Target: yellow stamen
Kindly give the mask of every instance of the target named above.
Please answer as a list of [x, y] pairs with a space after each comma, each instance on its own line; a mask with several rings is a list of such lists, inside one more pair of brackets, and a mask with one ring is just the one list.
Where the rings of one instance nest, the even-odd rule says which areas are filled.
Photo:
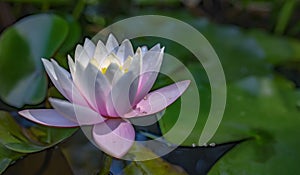
[[100, 71], [103, 73], [101, 74], [105, 74], [107, 70], [107, 68], [103, 67], [105, 68], [101, 68]]

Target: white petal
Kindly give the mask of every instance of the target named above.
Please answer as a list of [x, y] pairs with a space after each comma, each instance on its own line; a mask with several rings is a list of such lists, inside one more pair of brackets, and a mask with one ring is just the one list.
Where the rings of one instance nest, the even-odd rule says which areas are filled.
[[117, 52], [117, 56], [120, 60], [123, 65], [124, 62], [128, 57], [129, 56], [133, 57], [134, 53], [133, 52], [133, 48], [129, 40], [127, 39], [125, 39], [120, 46]]
[[113, 82], [117, 82], [123, 74], [124, 73], [120, 70], [119, 65], [115, 64], [116, 63], [111, 63], [108, 67], [105, 73], [106, 74], [104, 74], [108, 81], [112, 84]]
[[42, 58], [42, 61], [44, 65], [46, 71], [49, 77], [54, 85], [58, 90], [64, 97], [68, 98], [68, 97], [65, 92], [61, 86], [60, 82], [59, 82], [55, 72], [53, 66], [51, 62], [47, 60]]
[[95, 87], [97, 76], [98, 73], [99, 75], [99, 71], [96, 67], [89, 63], [86, 67], [82, 66], [79, 62], [77, 65], [76, 63], [76, 70], [73, 80], [76, 86], [83, 95], [88, 102], [91, 107], [95, 110], [97, 110], [97, 104], [95, 98]]
[[105, 45], [99, 40], [96, 47], [94, 55], [94, 59], [96, 60], [99, 65], [101, 65], [104, 60], [108, 55], [109, 54], [107, 50]]
[[101, 68], [108, 68], [108, 66], [112, 63], [114, 63], [118, 65], [119, 68], [121, 66], [121, 62], [120, 61], [114, 53], [112, 53], [108, 55], [103, 61], [100, 65]]
[[71, 74], [72, 75], [74, 75], [75, 69], [75, 64], [71, 56], [69, 54], [68, 57], [68, 63]]
[[95, 50], [95, 45], [92, 41], [87, 38], [86, 37], [84, 44], [84, 49], [89, 57], [89, 58], [93, 58]]
[[147, 46], [143, 46], [141, 47], [142, 53], [142, 54], [146, 53], [148, 50]]
[[68, 72], [58, 65], [56, 61], [55, 60], [51, 60], [55, 72], [59, 83], [60, 83], [61, 88], [64, 93], [66, 98], [70, 101], [74, 103], [79, 104], [83, 106], [88, 106], [87, 102], [78, 90], [74, 85], [70, 75], [69, 72]]
[[101, 115], [105, 116], [109, 116], [108, 115], [106, 108], [106, 99], [108, 95], [108, 94], [111, 90], [111, 85], [109, 81], [107, 79], [102, 73], [98, 73], [97, 75], [95, 87], [95, 93], [97, 108]]
[[83, 65], [85, 68], [87, 65], [90, 61], [90, 59], [92, 59], [81, 45], [77, 45], [75, 52], [75, 64], [79, 63]]
[[119, 45], [118, 42], [115, 37], [111, 34], [110, 34], [108, 38], [106, 43], [106, 47], [108, 51], [108, 52], [112, 52], [116, 53], [117, 50]]

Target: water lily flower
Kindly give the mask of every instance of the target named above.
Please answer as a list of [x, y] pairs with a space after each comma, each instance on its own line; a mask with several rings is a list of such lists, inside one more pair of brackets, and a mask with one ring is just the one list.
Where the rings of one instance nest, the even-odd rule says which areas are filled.
[[135, 131], [128, 119], [131, 118], [152, 115], [163, 110], [177, 99], [187, 88], [190, 82], [189, 80], [181, 81], [154, 91], [149, 93], [156, 79], [162, 63], [164, 49], [158, 44], [149, 50], [145, 46], [137, 49], [135, 53], [129, 40], [124, 40], [120, 46], [113, 35], [109, 35], [106, 45], [100, 41], [96, 45], [88, 39], [86, 39], [83, 46], [77, 45], [75, 52], [75, 61], [68, 55], [68, 61], [70, 73], [63, 68], [59, 66], [55, 60], [42, 59], [44, 66], [49, 77], [58, 90], [67, 100], [49, 98], [49, 101], [54, 109], [31, 109], [20, 111], [19, 114], [30, 120], [40, 124], [56, 127], [75, 127], [87, 125], [92, 125], [92, 134], [94, 142], [106, 153], [119, 159], [126, 154], [134, 143], [135, 137]]

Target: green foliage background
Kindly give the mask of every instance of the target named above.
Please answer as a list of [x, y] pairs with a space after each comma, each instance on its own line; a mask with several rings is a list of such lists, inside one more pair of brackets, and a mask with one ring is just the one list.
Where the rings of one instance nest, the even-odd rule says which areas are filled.
[[[298, 0], [252, 0], [217, 0], [187, 1], [171, 0], [119, 0], [115, 1], [103, 0], [1, 0], [0, 5], [0, 111], [0, 172], [5, 174], [16, 173], [24, 171], [34, 172], [23, 166], [28, 161], [39, 162], [42, 153], [55, 152], [51, 155], [59, 159], [58, 163], [67, 167], [56, 173], [71, 173], [89, 174], [99, 171], [103, 166], [103, 154], [88, 143], [78, 132], [72, 137], [77, 129], [62, 129], [40, 126], [21, 119], [15, 112], [27, 108], [41, 108], [50, 107], [47, 101], [47, 96], [60, 96], [48, 80], [40, 59], [53, 57], [67, 69], [66, 54], [73, 55], [76, 44], [83, 42], [85, 37], [91, 37], [107, 25], [127, 17], [149, 14], [164, 15], [176, 18], [188, 23], [197, 29], [206, 37], [218, 54], [225, 72], [228, 88], [227, 106], [223, 120], [211, 143], [219, 145], [235, 142], [235, 146], [212, 163], [208, 169], [187, 169], [185, 165], [179, 163], [175, 166], [162, 159], [145, 162], [132, 163], [119, 172], [126, 174], [167, 174], [171, 172], [175, 174], [262, 174], [300, 174], [298, 166], [300, 159], [300, 142], [297, 138], [300, 134], [300, 39], [300, 5]], [[149, 37], [132, 40], [135, 47], [144, 44], [151, 46], [158, 42], [166, 48], [166, 52], [181, 60], [194, 76], [201, 98], [200, 112], [196, 126], [191, 134], [182, 145], [193, 149], [192, 144], [197, 142], [206, 120], [210, 105], [210, 86], [205, 71], [195, 57], [182, 46], [167, 40]], [[180, 100], [167, 109], [163, 118], [159, 121], [160, 131], [165, 134], [177, 121]], [[52, 166], [55, 162], [46, 162], [50, 165], [33, 168], [36, 172], [50, 174], [54, 172]], [[171, 83], [168, 78], [161, 76], [155, 84], [155, 88]], [[164, 139], [171, 143], [176, 143], [174, 139], [182, 131], [178, 130], [174, 135]], [[170, 66], [171, 72], [179, 74], [182, 69]], [[156, 154], [147, 149], [144, 154]], [[73, 154], [83, 148], [83, 153]], [[186, 121], [189, 122], [189, 114], [186, 114]], [[196, 160], [201, 157], [190, 156]], [[92, 161], [87, 164], [87, 159]]]

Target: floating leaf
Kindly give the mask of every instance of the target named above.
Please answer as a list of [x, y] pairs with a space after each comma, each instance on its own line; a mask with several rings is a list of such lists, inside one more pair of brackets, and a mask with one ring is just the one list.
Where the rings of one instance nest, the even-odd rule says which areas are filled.
[[19, 125], [18, 125], [10, 114], [6, 112], [0, 111], [0, 143], [8, 149], [18, 152], [23, 153], [30, 153], [40, 151], [53, 146], [70, 136], [76, 131], [76, 128], [67, 128], [69, 129], [61, 128], [52, 128], [38, 125], [34, 125], [27, 129], [23, 128]]
[[75, 47], [79, 40], [81, 36], [81, 28], [80, 23], [71, 16], [71, 15], [66, 14], [62, 16], [64, 17], [64, 18], [68, 24], [69, 31], [67, 36], [60, 49], [59, 48], [59, 52], [63, 53], [67, 53], [68, 52], [72, 49], [75, 49]]
[[[178, 166], [173, 165], [169, 163], [161, 158], [157, 158], [155, 159], [143, 161], [134, 161], [130, 164], [124, 169], [123, 170], [122, 174], [127, 175], [131, 175], [150, 174], [169, 175], [169, 174], [176, 175], [187, 175], [187, 174], [183, 169]], [[144, 155], [138, 154], [138, 156], [152, 157], [156, 157], [152, 155], [155, 154], [148, 149], [147, 148], [140, 145], [134, 145], [132, 149], [134, 149], [136, 153], [140, 152], [141, 153]]]
[[37, 104], [44, 100], [47, 88], [47, 81], [41, 61], [42, 57], [48, 58], [52, 56], [62, 43], [67, 35], [68, 29], [67, 23], [58, 16], [50, 14], [40, 14], [26, 17], [4, 31], [0, 38], [0, 98], [5, 102], [16, 107], [21, 107], [25, 104]]
[[8, 149], [2, 145], [0, 143], [0, 174], [2, 174], [10, 164], [11, 164], [16, 160], [23, 156], [25, 154], [15, 152]]
[[[279, 64], [288, 60], [299, 59], [299, 51], [295, 48], [299, 48], [299, 41], [279, 38], [261, 33], [248, 35], [235, 28], [210, 25], [206, 22], [201, 21], [197, 26], [212, 44], [218, 54], [223, 66], [227, 79], [227, 102], [224, 116], [215, 136], [210, 142], [218, 144], [231, 142], [248, 139], [230, 151], [222, 158], [218, 162], [212, 169], [211, 174], [299, 174], [297, 164], [300, 160], [300, 154], [299, 150], [300, 144], [296, 139], [300, 133], [299, 131], [300, 121], [299, 115], [300, 93], [296, 91], [292, 83], [287, 80], [280, 78], [270, 69], [273, 65], [269, 63]], [[173, 130], [172, 134], [168, 133], [173, 127], [178, 121], [179, 110], [181, 106], [179, 100], [167, 109], [164, 116], [159, 121], [161, 129], [167, 140], [178, 144], [176, 138], [186, 130], [194, 126], [195, 127], [188, 137], [182, 144], [188, 146], [198, 142], [207, 118], [210, 107], [211, 97], [210, 85], [201, 66], [197, 63], [193, 62], [188, 67], [194, 76], [197, 83], [201, 101], [200, 111], [197, 122], [191, 125], [191, 117], [192, 113], [185, 113], [185, 120], [181, 120], [182, 124], [181, 130]], [[176, 68], [176, 74], [181, 74], [181, 69]]]
[[[280, 79], [260, 78], [249, 77], [242, 81], [230, 86], [231, 92], [228, 97], [228, 105], [226, 113], [217, 133], [212, 141], [219, 143], [235, 140], [247, 137], [251, 139], [237, 146], [220, 160], [213, 168], [210, 174], [218, 174], [222, 173], [231, 174], [243, 174], [243, 173], [260, 175], [261, 174], [299, 174], [300, 172], [298, 165], [300, 154], [299, 148], [300, 144], [296, 139], [299, 135], [300, 117], [300, 112], [298, 108], [300, 97], [300, 93], [294, 90], [289, 82]], [[248, 83], [251, 82], [252, 86]]]

